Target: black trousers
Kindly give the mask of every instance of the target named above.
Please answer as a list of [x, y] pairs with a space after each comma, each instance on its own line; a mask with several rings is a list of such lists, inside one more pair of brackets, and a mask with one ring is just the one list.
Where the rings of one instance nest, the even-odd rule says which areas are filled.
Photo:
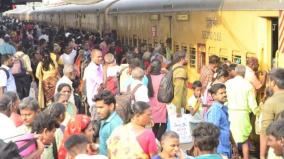
[[155, 123], [153, 127], [152, 126], [152, 130], [154, 133], [156, 138], [160, 141], [162, 136], [166, 130], [167, 126], [167, 124], [165, 123]]

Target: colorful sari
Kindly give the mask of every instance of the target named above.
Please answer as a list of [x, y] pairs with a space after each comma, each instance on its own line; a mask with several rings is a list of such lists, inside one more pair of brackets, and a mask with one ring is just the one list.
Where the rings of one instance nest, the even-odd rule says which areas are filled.
[[82, 133], [82, 130], [86, 129], [91, 121], [89, 116], [84, 115], [76, 115], [75, 117], [70, 120], [65, 129], [62, 143], [59, 149], [58, 154], [58, 159], [66, 159], [67, 157], [67, 151], [64, 146], [65, 141], [72, 135], [74, 135]]
[[50, 70], [47, 71], [43, 70], [42, 62], [40, 62], [37, 67], [36, 72], [36, 77], [38, 78], [39, 82], [38, 96], [38, 100], [40, 108], [45, 108], [48, 104], [48, 103], [52, 101], [53, 96], [55, 92], [56, 84], [58, 80], [58, 76], [57, 78], [58, 73], [57, 69], [57, 65], [55, 62], [55, 66], [54, 68], [51, 64], [50, 66]]
[[108, 140], [107, 143], [109, 151], [109, 155], [111, 159], [149, 159], [149, 157], [143, 150], [136, 138], [136, 135], [131, 128], [131, 125], [129, 124], [116, 128]]

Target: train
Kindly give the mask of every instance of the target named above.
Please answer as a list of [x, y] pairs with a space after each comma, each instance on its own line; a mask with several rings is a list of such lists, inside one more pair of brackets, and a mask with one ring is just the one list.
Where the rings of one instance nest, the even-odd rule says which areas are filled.
[[133, 46], [138, 46], [144, 42], [149, 47], [153, 47], [158, 44], [165, 45], [167, 39], [171, 39], [171, 47], [174, 52], [182, 50], [186, 52], [189, 63], [188, 66], [188, 73], [191, 81], [198, 79], [201, 67], [207, 64], [209, 56], [214, 54], [219, 56], [224, 61], [229, 61], [240, 64], [246, 64], [246, 59], [251, 56], [259, 58], [260, 70], [268, 71], [273, 67], [284, 67], [284, 54], [278, 48], [282, 42], [279, 28], [281, 28], [281, 11], [284, 10], [284, 2], [281, 0], [104, 0], [98, 3], [87, 5], [80, 5], [70, 4], [61, 6], [49, 7], [19, 12], [9, 11], [4, 15], [28, 21], [42, 22], [66, 28], [75, 28], [92, 31], [116, 30], [118, 34], [118, 38], [123, 44], [127, 44]]

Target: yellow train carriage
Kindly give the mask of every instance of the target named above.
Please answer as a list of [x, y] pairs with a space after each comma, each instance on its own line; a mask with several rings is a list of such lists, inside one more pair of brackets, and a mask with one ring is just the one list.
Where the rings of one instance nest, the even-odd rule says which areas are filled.
[[142, 42], [147, 42], [148, 46], [153, 46], [158, 43], [164, 44], [167, 38], [172, 38], [172, 49], [175, 51], [183, 50], [187, 52], [189, 61], [188, 70], [191, 82], [199, 78], [199, 69], [208, 62], [208, 57], [213, 54], [219, 55], [222, 59], [238, 63], [245, 64], [248, 56], [254, 56], [259, 58], [261, 70], [268, 70], [272, 67], [272, 63], [275, 53], [278, 48], [278, 21], [279, 9], [283, 8], [283, 3], [276, 1], [264, 1], [248, 0], [240, 2], [235, 1], [205, 0], [201, 1], [195, 0], [188, 1], [184, 0], [167, 1], [159, 0], [155, 0], [147, 2], [140, 0], [133, 1], [129, 0], [121, 0], [111, 6], [111, 15], [115, 21], [116, 26], [110, 27], [117, 29], [120, 39], [125, 42], [132, 45], [138, 45]]

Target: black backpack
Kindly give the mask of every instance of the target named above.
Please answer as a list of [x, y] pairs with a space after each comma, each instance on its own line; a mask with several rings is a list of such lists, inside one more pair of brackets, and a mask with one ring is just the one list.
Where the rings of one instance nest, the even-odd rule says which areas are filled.
[[2, 140], [0, 140], [0, 159], [22, 159], [22, 157], [20, 156], [18, 148], [16, 144], [12, 142], [6, 143]]
[[159, 86], [158, 93], [157, 97], [159, 102], [164, 103], [170, 103], [174, 97], [174, 92], [173, 77], [173, 73], [176, 69], [181, 68], [183, 67], [181, 66], [177, 66], [179, 67], [176, 67], [168, 72], [162, 79]]

